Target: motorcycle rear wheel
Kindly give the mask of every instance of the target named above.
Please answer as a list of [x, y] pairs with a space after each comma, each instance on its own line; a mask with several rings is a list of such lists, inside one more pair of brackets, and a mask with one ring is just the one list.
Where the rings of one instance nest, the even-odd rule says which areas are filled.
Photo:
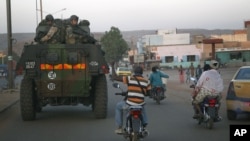
[[161, 98], [158, 94], [156, 97], [156, 103], [159, 104], [160, 104]]
[[130, 139], [130, 141], [138, 141], [138, 139], [139, 133], [135, 132], [133, 133], [135, 134], [131, 134]]
[[208, 118], [210, 119], [206, 122], [206, 126], [208, 129], [212, 129], [213, 127], [213, 122], [214, 122], [213, 118]]

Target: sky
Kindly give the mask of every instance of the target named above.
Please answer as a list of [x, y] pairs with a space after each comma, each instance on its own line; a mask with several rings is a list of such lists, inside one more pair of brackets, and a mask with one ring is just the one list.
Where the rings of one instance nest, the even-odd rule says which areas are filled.
[[[66, 19], [73, 15], [78, 15], [80, 19], [86, 19], [90, 21], [91, 32], [102, 32], [109, 31], [112, 26], [119, 28], [120, 31], [147, 30], [164, 29], [172, 29], [176, 28], [183, 29], [192, 28], [215, 29], [244, 29], [244, 21], [250, 20], [250, 0], [11, 0], [11, 21], [12, 33], [34, 33], [37, 25], [41, 20], [41, 9], [43, 14], [43, 18], [50, 13], [56, 18], [61, 18]], [[7, 33], [7, 17], [6, 0], [0, 0], [0, 33]], [[42, 8], [40, 6], [40, 2], [42, 2]]]

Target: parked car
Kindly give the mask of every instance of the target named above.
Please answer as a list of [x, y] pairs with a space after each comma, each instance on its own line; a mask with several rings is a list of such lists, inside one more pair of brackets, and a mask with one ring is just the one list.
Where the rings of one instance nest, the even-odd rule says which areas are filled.
[[243, 66], [238, 69], [232, 79], [229, 85], [226, 98], [227, 114], [227, 118], [230, 120], [234, 120], [236, 119], [238, 114], [245, 113], [249, 113], [250, 115], [250, 66]]
[[130, 76], [132, 74], [131, 69], [130, 69], [126, 67], [118, 67], [116, 71], [116, 74], [119, 76]]

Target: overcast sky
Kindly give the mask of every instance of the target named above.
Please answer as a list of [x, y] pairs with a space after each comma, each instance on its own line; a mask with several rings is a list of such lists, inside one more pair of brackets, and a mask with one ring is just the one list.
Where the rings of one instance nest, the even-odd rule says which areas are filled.
[[[224, 29], [244, 29], [244, 21], [250, 20], [250, 0], [42, 0], [43, 18], [49, 13], [52, 13], [55, 18], [68, 18], [73, 14], [78, 15], [80, 19], [85, 19], [89, 20], [91, 24], [90, 27], [92, 32], [100, 32], [109, 31], [111, 26], [114, 26], [118, 28], [122, 31], [141, 30], [163, 29], [184, 28]], [[40, 13], [40, 0], [11, 0], [12, 31], [14, 33], [31, 33], [35, 32], [36, 24], [41, 20]], [[7, 19], [6, 0], [0, 0], [0, 33], [7, 33]], [[67, 10], [61, 10], [65, 8]], [[37, 9], [36, 6], [36, 1], [37, 3]]]

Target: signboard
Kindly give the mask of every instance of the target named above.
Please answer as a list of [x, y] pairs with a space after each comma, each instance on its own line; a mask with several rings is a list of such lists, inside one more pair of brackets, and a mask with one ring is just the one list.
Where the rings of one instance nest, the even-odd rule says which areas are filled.
[[134, 55], [134, 63], [137, 63], [144, 62], [144, 55], [143, 54], [141, 55]]

